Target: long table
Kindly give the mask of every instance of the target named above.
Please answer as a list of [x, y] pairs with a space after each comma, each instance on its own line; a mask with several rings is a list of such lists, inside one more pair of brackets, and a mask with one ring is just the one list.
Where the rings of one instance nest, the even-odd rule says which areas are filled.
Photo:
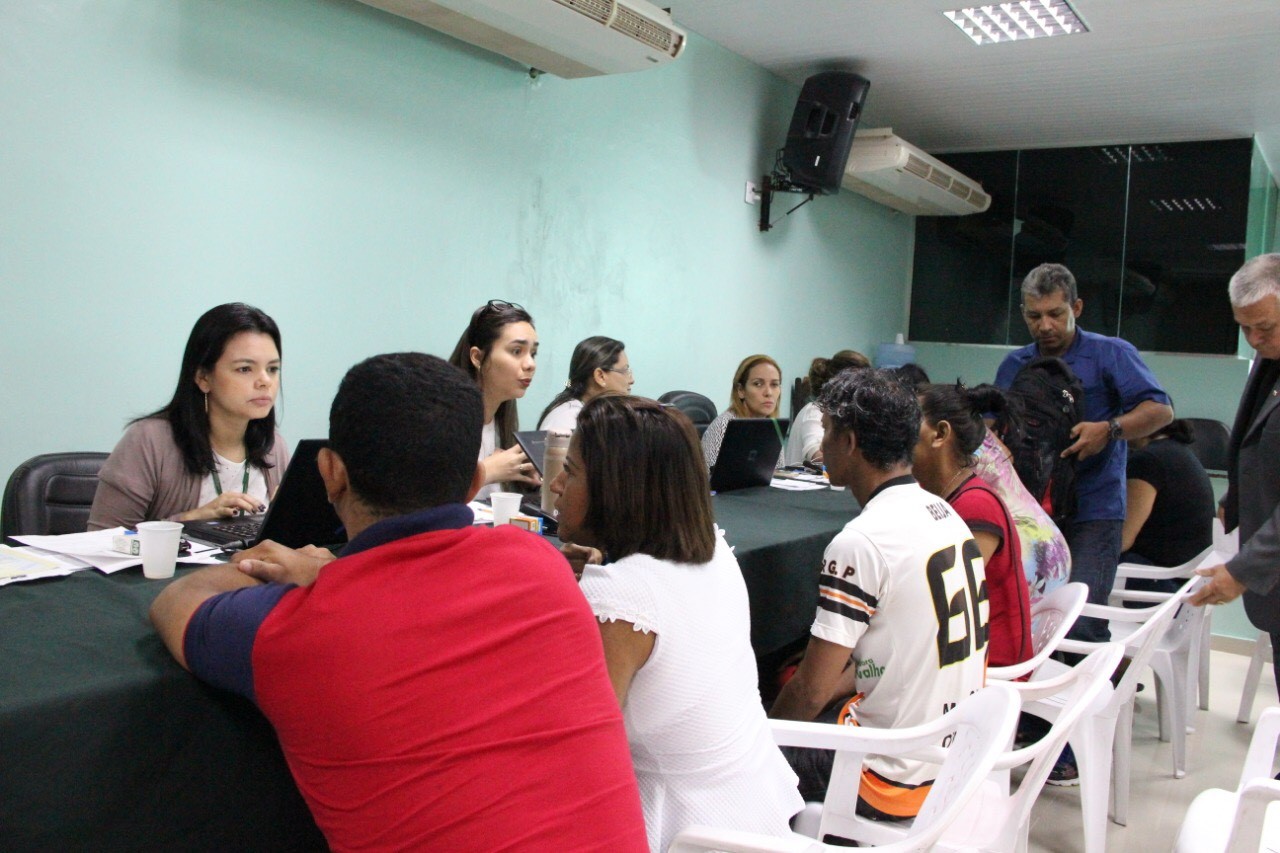
[[[249, 702], [202, 685], [174, 662], [149, 625], [147, 608], [166, 582], [144, 580], [137, 569], [107, 576], [90, 569], [67, 577], [0, 587], [0, 851], [144, 850], [239, 851], [322, 850], [326, 848], [289, 774], [271, 727]], [[813, 617], [821, 552], [831, 537], [858, 511], [846, 492], [788, 492], [764, 488], [716, 495], [716, 518], [736, 552], [748, 586], [753, 620], [752, 643], [758, 655], [767, 655], [804, 636]]]

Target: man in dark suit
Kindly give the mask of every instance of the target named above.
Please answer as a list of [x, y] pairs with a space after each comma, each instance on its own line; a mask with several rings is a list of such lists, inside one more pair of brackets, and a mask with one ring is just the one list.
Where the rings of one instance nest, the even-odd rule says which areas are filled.
[[1246, 611], [1253, 625], [1270, 634], [1280, 687], [1280, 254], [1271, 253], [1252, 258], [1230, 279], [1229, 294], [1235, 319], [1257, 356], [1242, 397], [1230, 439], [1229, 485], [1219, 510], [1227, 531], [1239, 528], [1240, 553], [1225, 564], [1201, 569], [1198, 573], [1209, 578], [1192, 600], [1195, 605], [1226, 603], [1243, 594]]

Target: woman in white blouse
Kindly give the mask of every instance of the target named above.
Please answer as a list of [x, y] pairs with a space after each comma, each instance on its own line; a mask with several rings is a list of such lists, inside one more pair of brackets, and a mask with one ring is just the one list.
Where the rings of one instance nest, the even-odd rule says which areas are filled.
[[568, 380], [564, 388], [549, 404], [540, 416], [538, 429], [571, 432], [575, 429], [578, 415], [584, 404], [604, 393], [611, 392], [628, 395], [635, 382], [623, 341], [603, 336], [592, 336], [578, 343], [571, 357]]
[[652, 851], [664, 851], [677, 831], [696, 823], [786, 836], [790, 817], [803, 807], [795, 777], [772, 738], [758, 691], [746, 589], [736, 558], [714, 525], [706, 472], [695, 431], [684, 415], [643, 398], [604, 395], [587, 404], [580, 413], [563, 472], [552, 483], [562, 538], [571, 561], [593, 548], [600, 563], [582, 566], [581, 588], [599, 620], [608, 671], [623, 711]]

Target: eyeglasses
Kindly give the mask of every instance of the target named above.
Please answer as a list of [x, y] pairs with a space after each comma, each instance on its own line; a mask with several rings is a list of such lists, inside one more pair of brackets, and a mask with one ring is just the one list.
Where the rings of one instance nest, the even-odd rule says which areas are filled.
[[485, 308], [486, 310], [503, 311], [510, 309], [514, 309], [522, 311], [526, 310], [523, 306], [517, 303], [494, 299], [487, 302]]
[[604, 372], [613, 372], [628, 376], [632, 376], [633, 374], [632, 370], [629, 366], [624, 368], [604, 368]]

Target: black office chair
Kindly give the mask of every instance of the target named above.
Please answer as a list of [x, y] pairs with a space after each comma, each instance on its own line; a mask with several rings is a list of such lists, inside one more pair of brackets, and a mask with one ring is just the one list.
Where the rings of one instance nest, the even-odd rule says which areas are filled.
[[790, 404], [790, 418], [793, 425], [800, 410], [812, 400], [809, 378], [805, 376], [796, 378], [793, 383]]
[[677, 390], [667, 392], [658, 398], [658, 402], [674, 406], [691, 419], [700, 437], [704, 433], [708, 425], [717, 417], [718, 413], [714, 403], [708, 398], [696, 392]]
[[1193, 428], [1195, 441], [1189, 446], [1208, 473], [1225, 476], [1228, 465], [1230, 431], [1225, 423], [1213, 419], [1201, 418], [1187, 418], [1186, 420]]
[[98, 482], [98, 472], [109, 454], [100, 452], [64, 452], [37, 456], [19, 465], [8, 480], [0, 507], [0, 532], [5, 538], [17, 535], [50, 535], [85, 531]]

